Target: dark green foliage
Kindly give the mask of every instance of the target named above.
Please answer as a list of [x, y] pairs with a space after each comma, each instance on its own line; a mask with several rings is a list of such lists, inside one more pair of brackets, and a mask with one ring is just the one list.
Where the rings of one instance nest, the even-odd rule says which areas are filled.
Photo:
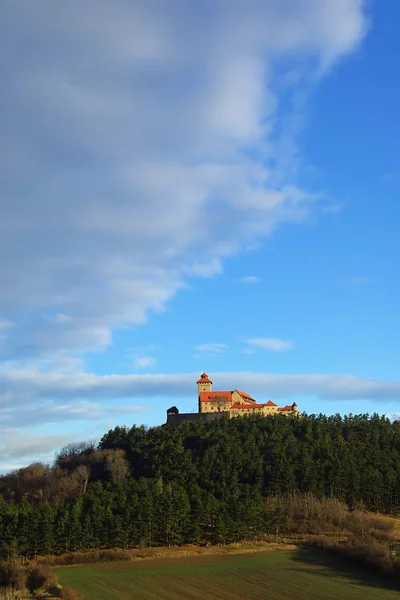
[[185, 543], [226, 543], [285, 529], [286, 515], [268, 506], [267, 497], [296, 493], [308, 493], [317, 497], [336, 498], [350, 505], [361, 505], [371, 510], [388, 512], [399, 508], [400, 478], [400, 425], [380, 416], [317, 416], [297, 418], [278, 416], [187, 423], [177, 427], [165, 426], [148, 429], [142, 427], [116, 428], [104, 435], [97, 451], [89, 445], [75, 446], [60, 454], [53, 468], [35, 465], [0, 479], [0, 556], [50, 554], [109, 548], [127, 548], [139, 545], [173, 545]]

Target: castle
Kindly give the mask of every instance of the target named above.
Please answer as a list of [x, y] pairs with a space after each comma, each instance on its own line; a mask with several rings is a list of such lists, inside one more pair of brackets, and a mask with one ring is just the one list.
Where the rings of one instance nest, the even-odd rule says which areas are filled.
[[176, 425], [184, 421], [213, 420], [221, 418], [230, 418], [255, 414], [262, 415], [272, 415], [277, 414], [290, 415], [299, 415], [299, 410], [296, 403], [282, 407], [269, 400], [265, 403], [257, 403], [255, 399], [249, 394], [236, 389], [232, 391], [212, 391], [212, 382], [208, 376], [204, 371], [197, 382], [198, 390], [198, 413], [193, 413], [179, 414], [178, 409], [174, 406], [167, 410], [167, 424], [172, 424]]

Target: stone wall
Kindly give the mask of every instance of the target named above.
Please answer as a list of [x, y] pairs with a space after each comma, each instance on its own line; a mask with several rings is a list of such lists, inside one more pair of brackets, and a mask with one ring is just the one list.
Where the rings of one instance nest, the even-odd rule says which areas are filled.
[[203, 421], [211, 421], [223, 418], [229, 418], [229, 412], [217, 412], [213, 413], [189, 413], [167, 414], [167, 424], [176, 426], [186, 421], [194, 422]]

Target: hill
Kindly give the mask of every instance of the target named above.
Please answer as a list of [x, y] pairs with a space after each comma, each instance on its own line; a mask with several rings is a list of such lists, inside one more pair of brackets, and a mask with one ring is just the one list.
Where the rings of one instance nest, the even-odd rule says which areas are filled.
[[336, 511], [342, 525], [347, 518], [337, 501], [375, 511], [390, 513], [399, 508], [400, 478], [400, 424], [379, 416], [328, 417], [321, 415], [301, 418], [276, 416], [215, 421], [210, 423], [185, 423], [181, 426], [116, 428], [105, 434], [97, 448], [85, 443], [65, 448], [58, 456], [54, 466], [33, 465], [0, 478], [0, 556], [48, 554], [115, 547], [126, 548], [138, 545], [167, 545], [187, 543], [225, 543], [288, 530], [294, 497], [310, 499], [301, 503], [304, 521], [310, 522], [322, 509], [310, 498], [323, 499], [325, 510]]

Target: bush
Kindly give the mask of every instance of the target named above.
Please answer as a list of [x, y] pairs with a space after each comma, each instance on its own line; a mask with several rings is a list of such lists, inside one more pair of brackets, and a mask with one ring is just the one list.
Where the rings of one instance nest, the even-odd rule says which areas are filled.
[[100, 557], [99, 551], [95, 551], [87, 552], [78, 552], [69, 554], [65, 558], [65, 564], [79, 564], [94, 563], [99, 562], [99, 555]]
[[47, 588], [52, 586], [56, 584], [56, 578], [52, 573], [50, 567], [46, 564], [40, 563], [32, 566], [29, 570], [27, 576], [26, 584], [30, 592], [32, 593], [37, 590], [43, 588]]
[[351, 535], [347, 542], [339, 542], [323, 536], [308, 540], [311, 545], [328, 551], [343, 557], [369, 569], [383, 573], [398, 581], [400, 580], [400, 561], [390, 555], [390, 546], [386, 542], [382, 542], [369, 535], [360, 536], [358, 535]]
[[59, 556], [46, 557], [46, 563], [52, 566], [63, 566], [104, 562], [109, 562], [119, 560], [125, 560], [130, 558], [131, 554], [126, 551], [117, 549], [113, 550], [102, 550], [101, 551], [95, 550], [87, 552], [77, 552]]
[[99, 559], [102, 562], [108, 562], [120, 560], [125, 560], [130, 557], [129, 553], [126, 552], [122, 550], [105, 550], [100, 552]]
[[9, 561], [5, 561], [0, 564], [0, 587], [13, 588], [17, 590], [22, 590], [25, 588], [26, 578], [26, 573], [19, 563]]
[[71, 588], [64, 586], [60, 591], [60, 598], [64, 600], [83, 600], [83, 598], [81, 594], [75, 590]]
[[0, 600], [20, 600], [20, 596], [18, 591], [11, 587], [0, 589]]

